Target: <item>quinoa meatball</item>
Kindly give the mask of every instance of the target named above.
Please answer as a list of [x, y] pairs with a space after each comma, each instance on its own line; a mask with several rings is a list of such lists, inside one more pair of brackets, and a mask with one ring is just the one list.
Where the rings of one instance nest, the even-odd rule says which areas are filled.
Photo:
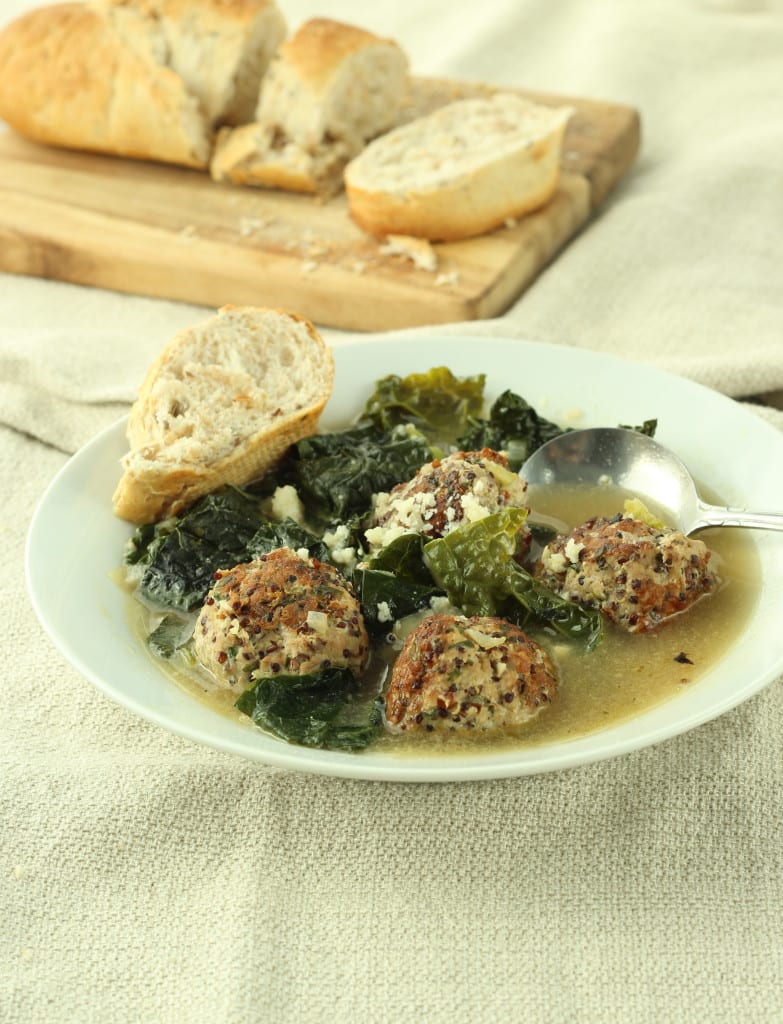
[[219, 570], [197, 620], [194, 637], [195, 652], [199, 661], [221, 685], [240, 692], [256, 678], [278, 674], [304, 675], [326, 668], [347, 668], [357, 675], [364, 667], [368, 657], [369, 642], [359, 604], [349, 584], [333, 566], [301, 556], [290, 549], [280, 548], [253, 561], [227, 570]]
[[427, 617], [407, 638], [395, 664], [385, 700], [386, 722], [393, 731], [440, 731], [489, 730], [522, 726], [552, 702], [558, 688], [556, 670], [547, 652], [515, 625], [501, 618], [439, 614]]
[[719, 582], [709, 565], [711, 553], [704, 543], [669, 528], [655, 528], [640, 520], [618, 515], [611, 519], [594, 518], [553, 541], [543, 551], [535, 573], [544, 583], [568, 600], [601, 610], [610, 620], [631, 633], [649, 631], [672, 616], [686, 609], [702, 596], [713, 591]]
[[[443, 536], [463, 523], [477, 520], [508, 506], [525, 507], [527, 483], [509, 469], [506, 455], [488, 448], [470, 452], [458, 451], [442, 459], [437, 459], [423, 466], [412, 480], [397, 485], [390, 492], [377, 495], [372, 523], [365, 535], [370, 546], [375, 549], [383, 547], [399, 536], [408, 533], [418, 533], [428, 539]], [[524, 526], [524, 540], [529, 539], [529, 530]]]

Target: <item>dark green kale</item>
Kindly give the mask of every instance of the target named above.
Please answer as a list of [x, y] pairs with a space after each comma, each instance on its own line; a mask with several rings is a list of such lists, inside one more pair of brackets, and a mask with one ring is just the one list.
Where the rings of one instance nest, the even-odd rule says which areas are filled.
[[323, 524], [337, 523], [370, 512], [373, 495], [413, 477], [418, 469], [432, 459], [432, 452], [425, 438], [416, 432], [403, 427], [384, 432], [372, 425], [364, 425], [340, 432], [315, 436], [302, 440], [293, 446], [279, 472], [279, 480], [295, 487], [311, 518]]
[[518, 470], [532, 452], [548, 441], [564, 433], [562, 428], [541, 416], [522, 397], [507, 389], [494, 402], [486, 419], [472, 417], [464, 434], [459, 437], [457, 444], [462, 450], [478, 450], [484, 447], [507, 453], [511, 470]]
[[387, 430], [398, 424], [411, 424], [423, 433], [432, 443], [441, 447], [451, 445], [465, 428], [470, 418], [479, 416], [482, 412], [485, 378], [483, 374], [458, 379], [446, 367], [438, 367], [423, 373], [414, 373], [404, 377], [390, 375], [378, 381], [373, 394], [368, 400], [359, 422], [372, 422], [378, 429]]
[[394, 622], [427, 606], [433, 597], [440, 596], [444, 593], [435, 583], [423, 557], [423, 538], [417, 534], [407, 534], [397, 538], [368, 559], [364, 566], [354, 569], [352, 580], [371, 639], [378, 639], [386, 635]]
[[206, 596], [217, 570], [230, 568], [280, 546], [290, 546], [295, 550], [306, 547], [313, 555], [323, 560], [328, 552], [320, 540], [289, 520], [279, 523], [268, 520], [262, 513], [260, 499], [235, 487], [202, 498], [183, 515], [166, 520], [151, 528], [143, 525], [133, 534], [126, 555], [126, 563], [144, 567], [138, 591], [142, 598], [156, 605], [178, 611], [187, 611], [201, 604]]
[[425, 585], [433, 585], [432, 577], [424, 559], [424, 538], [418, 533], [408, 533], [400, 536], [367, 558], [367, 565], [369, 569], [391, 572], [400, 579]]
[[364, 749], [379, 732], [381, 723], [380, 705], [376, 699], [358, 699], [358, 686], [351, 672], [345, 669], [326, 669], [310, 676], [280, 675], [259, 679], [237, 699], [236, 707], [264, 729], [287, 741], [308, 747], [353, 751]]
[[565, 600], [532, 577], [516, 560], [519, 549], [519, 531], [525, 519], [526, 509], [508, 508], [475, 522], [462, 525], [444, 537], [429, 541], [424, 548], [424, 557], [435, 581], [444, 589], [452, 604], [461, 607], [466, 615], [498, 615], [522, 625], [549, 627], [564, 636], [581, 641], [591, 650], [603, 637], [603, 624], [600, 614]]
[[644, 421], [641, 425], [633, 426], [619, 424], [620, 429], [628, 429], [650, 437], [654, 437], [657, 429], [657, 419], [649, 419]]
[[263, 520], [247, 545], [247, 560], [259, 557], [281, 547], [287, 547], [294, 551], [307, 549], [309, 556], [322, 561], [329, 561], [330, 550], [318, 537], [291, 519], [287, 518], [282, 521]]

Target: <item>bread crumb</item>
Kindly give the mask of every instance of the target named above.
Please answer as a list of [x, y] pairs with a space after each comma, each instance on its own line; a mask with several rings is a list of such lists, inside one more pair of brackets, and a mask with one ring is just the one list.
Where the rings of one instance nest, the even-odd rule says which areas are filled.
[[357, 260], [352, 263], [351, 268], [352, 272], [356, 274], [361, 274], [366, 270], [367, 265], [366, 261]]
[[197, 229], [194, 224], [188, 224], [181, 228], [179, 232], [180, 238], [184, 241], [188, 241], [199, 237]]
[[504, 225], [508, 230], [517, 226], [519, 222], [517, 218], [513, 217], [509, 217], [504, 221]]
[[267, 225], [267, 221], [262, 218], [256, 217], [241, 217], [239, 223], [239, 232], [241, 236], [245, 237], [263, 229]]
[[387, 236], [386, 244], [379, 248], [382, 255], [399, 255], [411, 260], [416, 268], [430, 272], [434, 272], [438, 266], [438, 259], [437, 254], [428, 240], [411, 236], [391, 234]]
[[320, 265], [317, 261], [313, 260], [306, 260], [301, 263], [300, 269], [303, 274], [307, 274], [312, 273], [317, 270]]
[[459, 271], [453, 270], [451, 271], [438, 274], [435, 279], [435, 285], [439, 287], [447, 287], [451, 286], [456, 287], [460, 281]]

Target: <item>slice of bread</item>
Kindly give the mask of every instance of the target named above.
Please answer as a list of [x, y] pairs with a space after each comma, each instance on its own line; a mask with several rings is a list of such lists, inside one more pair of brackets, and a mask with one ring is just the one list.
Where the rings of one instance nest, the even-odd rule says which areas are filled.
[[345, 183], [351, 215], [360, 227], [373, 235], [404, 234], [436, 240], [457, 240], [486, 232], [543, 206], [555, 193], [559, 177], [562, 141], [572, 108], [541, 106], [514, 94], [499, 93], [491, 97], [460, 100], [402, 126], [373, 141], [345, 169]]
[[357, 27], [321, 17], [308, 20], [281, 47], [262, 82], [255, 124], [219, 134], [210, 169], [215, 180], [312, 192], [332, 192], [342, 187], [342, 171], [347, 161], [361, 150], [368, 140], [390, 128], [395, 123], [407, 86], [407, 60], [401, 48], [392, 40], [384, 39]]
[[225, 306], [211, 319], [178, 333], [148, 370], [126, 427], [131, 451], [122, 460], [123, 474], [113, 497], [114, 512], [135, 523], [153, 522], [179, 512], [196, 499], [224, 484], [242, 485], [256, 479], [273, 466], [292, 443], [315, 432], [319, 417], [331, 392], [334, 370], [332, 354], [312, 324], [293, 314], [274, 309]]
[[210, 169], [213, 178], [218, 181], [227, 181], [235, 185], [276, 188], [312, 194], [331, 195], [341, 190], [343, 169], [356, 152], [340, 140], [330, 140], [308, 147], [292, 140], [277, 129], [257, 123], [252, 123], [232, 129], [221, 129], [218, 135]]
[[0, 117], [21, 134], [41, 143], [206, 168], [211, 154], [213, 130], [222, 123], [235, 123], [251, 118], [262, 76], [287, 28], [274, 0], [97, 0], [91, 3], [65, 3], [35, 9], [13, 21], [0, 32]]

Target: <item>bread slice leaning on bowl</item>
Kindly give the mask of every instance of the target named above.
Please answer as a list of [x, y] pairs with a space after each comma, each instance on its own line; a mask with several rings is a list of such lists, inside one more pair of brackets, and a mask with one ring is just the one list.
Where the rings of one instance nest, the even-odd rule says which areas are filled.
[[241, 486], [258, 478], [278, 461], [293, 442], [314, 433], [333, 385], [334, 367], [331, 352], [311, 323], [295, 314], [268, 308], [225, 306], [211, 319], [179, 332], [150, 367], [130, 414], [127, 429], [130, 450], [122, 461], [123, 474], [112, 499], [115, 514], [134, 523], [149, 523], [179, 512], [200, 497], [226, 484]]
[[549, 108], [510, 93], [499, 93], [491, 97], [459, 100], [402, 126], [373, 141], [346, 167], [344, 177], [351, 216], [361, 228], [374, 235], [400, 234], [450, 242], [484, 233], [511, 219], [532, 212], [547, 203], [557, 190], [563, 136], [572, 111], [569, 107]]

